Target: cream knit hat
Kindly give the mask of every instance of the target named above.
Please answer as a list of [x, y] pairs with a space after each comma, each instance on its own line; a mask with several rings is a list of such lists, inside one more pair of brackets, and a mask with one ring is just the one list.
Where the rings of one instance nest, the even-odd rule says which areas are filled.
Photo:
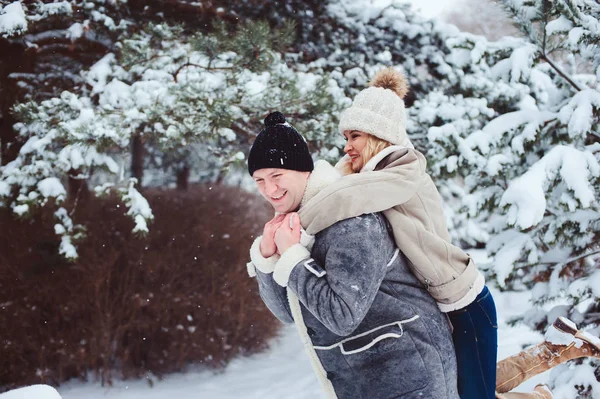
[[341, 135], [346, 131], [358, 130], [367, 133], [396, 145], [402, 145], [407, 141], [405, 107], [403, 99], [408, 91], [408, 83], [405, 76], [392, 68], [387, 68], [378, 72], [374, 77], [368, 88], [361, 91], [355, 98], [351, 107], [342, 112], [338, 129]]

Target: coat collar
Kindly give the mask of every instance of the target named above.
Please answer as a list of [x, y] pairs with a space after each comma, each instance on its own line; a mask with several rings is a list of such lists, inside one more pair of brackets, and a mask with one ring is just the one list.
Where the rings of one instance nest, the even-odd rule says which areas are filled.
[[327, 162], [322, 160], [320, 160], [315, 162], [314, 169], [311, 173], [308, 179], [303, 198], [300, 205], [301, 208], [324, 188], [341, 178], [340, 172]]
[[[392, 153], [405, 154], [407, 149], [413, 149], [415, 148], [411, 141], [407, 138], [401, 145], [394, 145], [387, 147], [381, 151], [377, 154], [364, 165], [360, 172], [367, 172], [382, 169], [382, 167], [377, 167], [379, 163]], [[344, 165], [350, 161], [350, 157], [346, 154], [336, 163], [335, 167], [340, 173], [344, 174]]]
[[387, 147], [378, 153], [364, 165], [360, 172], [367, 172], [374, 171], [380, 162], [386, 158], [389, 155], [395, 152], [402, 151], [401, 153], [404, 154], [406, 153], [406, 147], [394, 145]]

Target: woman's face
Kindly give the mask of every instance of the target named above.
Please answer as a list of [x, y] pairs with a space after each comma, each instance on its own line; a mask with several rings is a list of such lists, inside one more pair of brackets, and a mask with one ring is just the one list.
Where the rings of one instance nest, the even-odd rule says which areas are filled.
[[362, 131], [353, 130], [351, 131], [345, 131], [344, 136], [346, 140], [346, 144], [344, 148], [344, 152], [350, 157], [351, 166], [354, 173], [358, 172], [361, 170], [365, 163], [363, 156], [363, 151], [366, 145], [367, 141], [368, 133], [360, 132]]

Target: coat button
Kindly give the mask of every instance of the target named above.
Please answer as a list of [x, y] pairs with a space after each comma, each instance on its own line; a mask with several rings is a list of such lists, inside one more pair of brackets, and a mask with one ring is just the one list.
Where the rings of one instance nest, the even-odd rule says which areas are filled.
[[316, 334], [314, 330], [312, 328], [308, 327], [307, 328], [307, 333], [309, 336], [310, 337], [314, 337]]
[[328, 380], [333, 380], [335, 377], [335, 373], [328, 371], [327, 371], [326, 375]]

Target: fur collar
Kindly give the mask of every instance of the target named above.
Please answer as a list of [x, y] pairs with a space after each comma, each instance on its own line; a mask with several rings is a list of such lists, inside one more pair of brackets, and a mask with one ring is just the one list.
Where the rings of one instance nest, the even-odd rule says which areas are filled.
[[323, 189], [332, 183], [340, 179], [341, 175], [339, 171], [327, 162], [322, 160], [320, 160], [315, 162], [313, 170], [307, 182], [303, 198], [300, 205], [300, 209], [311, 199]]
[[344, 169], [346, 163], [350, 162], [350, 157], [346, 154], [335, 164], [334, 168], [343, 176], [346, 174], [345, 169], [345, 167]]
[[394, 145], [387, 147], [378, 153], [366, 163], [363, 167], [360, 172], [365, 172], [374, 171], [378, 164], [386, 157], [394, 152], [401, 150], [405, 150], [406, 147]]

